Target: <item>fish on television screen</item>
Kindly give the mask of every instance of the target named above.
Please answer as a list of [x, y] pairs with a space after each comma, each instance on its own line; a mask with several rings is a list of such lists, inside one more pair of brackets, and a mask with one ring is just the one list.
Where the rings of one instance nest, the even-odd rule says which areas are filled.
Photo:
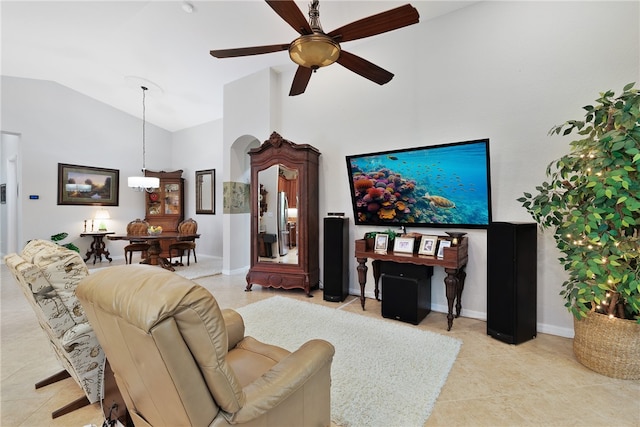
[[346, 156], [355, 224], [363, 225], [431, 227], [486, 228], [491, 221], [490, 160], [488, 139], [356, 155]]

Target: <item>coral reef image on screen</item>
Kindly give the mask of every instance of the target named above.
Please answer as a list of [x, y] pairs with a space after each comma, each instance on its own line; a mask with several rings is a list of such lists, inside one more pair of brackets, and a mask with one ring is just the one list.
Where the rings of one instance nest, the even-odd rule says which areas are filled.
[[491, 219], [488, 139], [475, 141], [361, 155], [347, 156], [347, 164], [350, 176], [352, 200], [356, 224], [381, 225], [396, 224], [422, 226], [455, 226], [473, 228], [487, 227]]

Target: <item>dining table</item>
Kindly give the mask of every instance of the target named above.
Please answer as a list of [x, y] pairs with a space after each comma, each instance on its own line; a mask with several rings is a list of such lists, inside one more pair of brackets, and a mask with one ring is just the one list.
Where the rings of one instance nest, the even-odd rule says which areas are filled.
[[188, 241], [196, 239], [200, 237], [200, 234], [186, 234], [175, 232], [164, 232], [154, 235], [139, 235], [117, 234], [106, 236], [110, 240], [118, 240], [139, 241], [144, 240], [151, 246], [147, 252], [148, 256], [139, 263], [143, 264], [156, 265], [171, 271], [175, 271], [174, 266], [169, 259], [161, 256], [162, 250], [160, 244], [160, 240], [167, 240]]

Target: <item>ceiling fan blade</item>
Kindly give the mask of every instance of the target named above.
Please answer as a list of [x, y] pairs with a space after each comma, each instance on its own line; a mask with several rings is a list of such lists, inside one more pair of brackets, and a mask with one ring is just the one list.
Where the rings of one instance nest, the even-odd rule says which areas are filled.
[[310, 68], [299, 66], [294, 77], [290, 91], [289, 96], [295, 96], [304, 93], [312, 74], [313, 70]]
[[289, 49], [290, 44], [279, 44], [277, 45], [257, 46], [253, 47], [213, 50], [209, 51], [211, 55], [217, 58], [224, 58], [244, 56], [255, 55], [277, 52]]
[[344, 42], [364, 38], [405, 27], [419, 22], [419, 12], [412, 6], [408, 4], [403, 6], [361, 19], [334, 30], [327, 34], [339, 42]]
[[297, 32], [302, 35], [307, 34], [311, 34], [312, 30], [308, 21], [293, 0], [266, 0], [266, 2], [271, 8]]
[[394, 76], [394, 74], [362, 58], [348, 52], [342, 50], [338, 59], [337, 63], [354, 72], [380, 85], [383, 85], [389, 82]]

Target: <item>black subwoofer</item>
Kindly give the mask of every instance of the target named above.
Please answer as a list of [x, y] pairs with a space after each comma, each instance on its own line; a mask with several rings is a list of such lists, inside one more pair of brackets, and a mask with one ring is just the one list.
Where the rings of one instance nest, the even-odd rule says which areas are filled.
[[380, 266], [382, 289], [382, 316], [418, 325], [431, 310], [431, 278], [433, 271], [433, 267], [390, 262], [382, 262]]
[[494, 222], [489, 226], [487, 242], [488, 249], [487, 286], [487, 333], [495, 338], [510, 344], [519, 344], [535, 337], [537, 333], [537, 318], [536, 314], [537, 302], [537, 227], [535, 223], [522, 223]]
[[324, 220], [324, 266], [323, 289], [324, 300], [338, 302], [345, 300], [349, 292], [349, 222], [348, 218], [338, 217], [326, 217]]

